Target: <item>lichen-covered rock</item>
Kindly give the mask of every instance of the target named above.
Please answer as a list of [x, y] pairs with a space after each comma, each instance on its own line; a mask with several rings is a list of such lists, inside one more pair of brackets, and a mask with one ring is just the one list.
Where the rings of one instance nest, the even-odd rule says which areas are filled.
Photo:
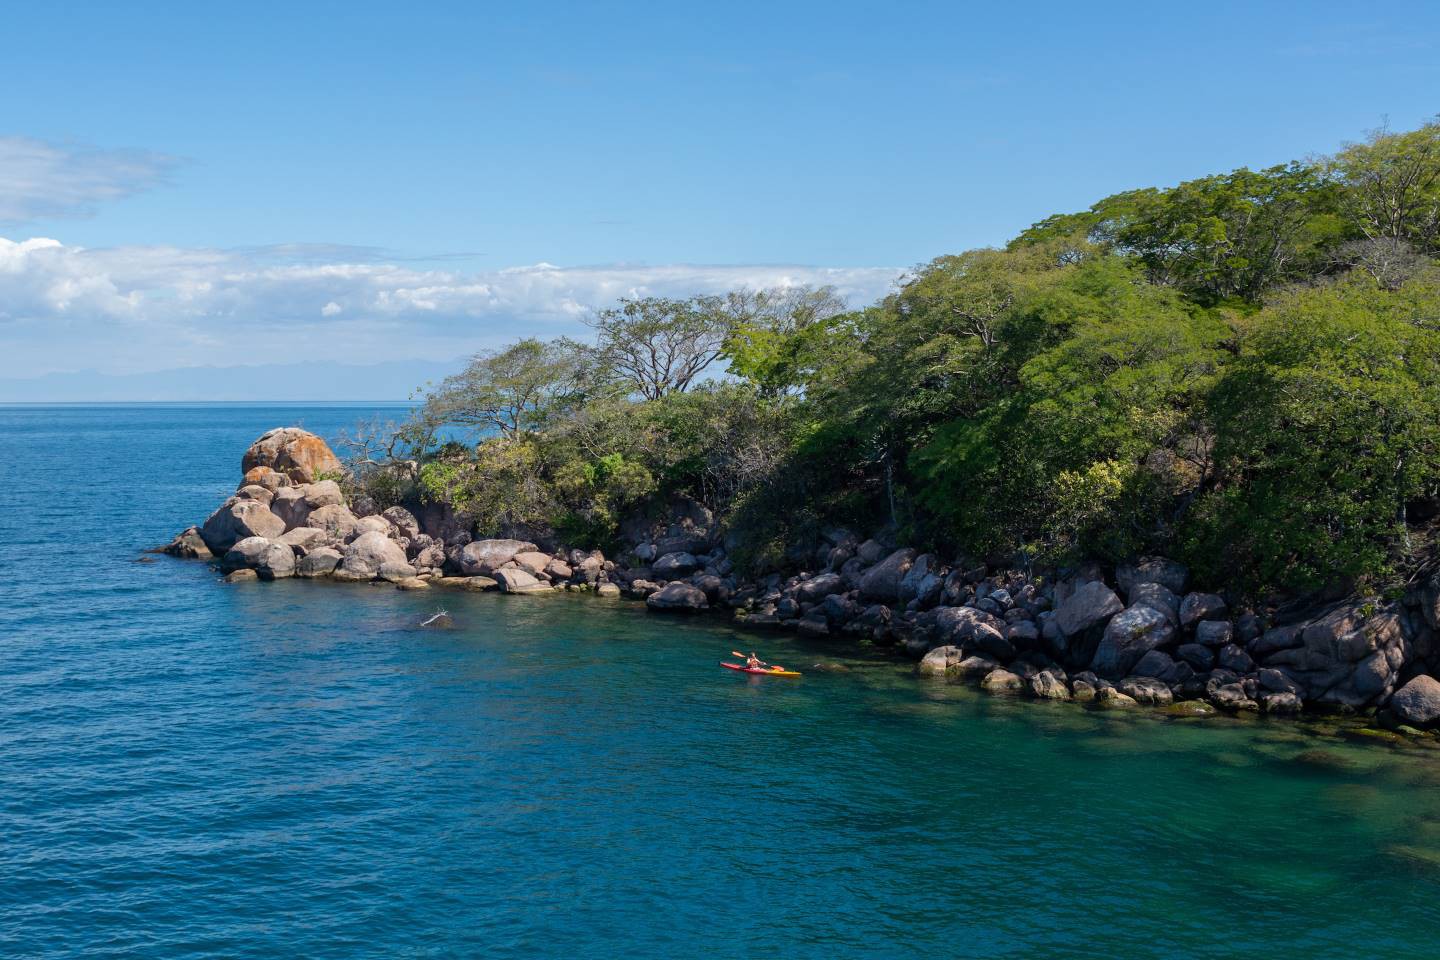
[[1132, 676], [1124, 679], [1117, 684], [1117, 689], [1138, 703], [1154, 706], [1169, 705], [1173, 700], [1173, 695], [1168, 685], [1162, 680], [1152, 677]]
[[679, 581], [674, 581], [648, 596], [645, 602], [651, 610], [688, 612], [708, 609], [708, 603], [705, 593], [693, 585]]
[[617, 584], [608, 581], [597, 584], [595, 590], [597, 596], [605, 598], [619, 598], [621, 594], [621, 590]]
[[1048, 670], [1042, 670], [1030, 679], [1030, 686], [1032, 694], [1040, 699], [1059, 700], [1071, 700], [1071, 693], [1064, 683]]
[[[1098, 706], [1108, 709], [1123, 709], [1138, 706], [1137, 701], [1132, 697], [1113, 687], [1100, 687], [1093, 693], [1093, 700]], [[1077, 685], [1082, 681], [1077, 681]], [[1079, 694], [1077, 690], [1077, 699]]]
[[258, 501], [231, 498], [210, 516], [200, 530], [201, 537], [210, 551], [215, 554], [223, 554], [241, 540], [251, 537], [275, 538], [285, 533], [285, 523], [264, 504]]
[[1090, 666], [1091, 671], [1102, 677], [1116, 678], [1126, 676], [1146, 652], [1171, 643], [1176, 631], [1164, 613], [1144, 605], [1136, 605], [1128, 608], [1114, 616], [1107, 626]]
[[467, 576], [491, 576], [504, 565], [512, 560], [518, 553], [536, 550], [534, 543], [512, 539], [485, 539], [471, 542], [465, 545], [460, 552], [459, 559], [462, 570]]
[[1122, 610], [1123, 606], [1118, 596], [1101, 581], [1090, 581], [1081, 585], [1062, 603], [1056, 612], [1055, 622], [1064, 636], [1075, 636], [1104, 621]]
[[963, 651], [959, 647], [952, 645], [945, 645], [929, 650], [921, 660], [917, 668], [919, 674], [925, 676], [945, 676], [953, 667], [957, 667], [964, 658]]
[[256, 467], [264, 466], [287, 476], [290, 480], [301, 483], [311, 483], [324, 474], [339, 475], [343, 470], [342, 464], [325, 441], [313, 433], [293, 427], [271, 429], [253, 443], [242, 458], [242, 472], [248, 473]]
[[392, 523], [402, 536], [408, 539], [414, 539], [421, 534], [420, 526], [416, 517], [408, 510], [401, 506], [393, 506], [383, 511], [381, 515]]
[[1019, 692], [1027, 688], [1027, 684], [1020, 676], [1006, 669], [1001, 668], [990, 671], [981, 682], [981, 689], [991, 693], [1010, 693]]

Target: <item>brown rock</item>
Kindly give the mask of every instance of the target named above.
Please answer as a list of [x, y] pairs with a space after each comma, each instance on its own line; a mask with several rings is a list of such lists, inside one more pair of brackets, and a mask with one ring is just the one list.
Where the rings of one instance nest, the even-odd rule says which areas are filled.
[[304, 483], [314, 482], [321, 474], [339, 475], [343, 470], [342, 464], [324, 440], [312, 433], [295, 427], [283, 427], [269, 431], [252, 444], [242, 459], [242, 470], [247, 474], [256, 467], [264, 466], [283, 474], [293, 481]]

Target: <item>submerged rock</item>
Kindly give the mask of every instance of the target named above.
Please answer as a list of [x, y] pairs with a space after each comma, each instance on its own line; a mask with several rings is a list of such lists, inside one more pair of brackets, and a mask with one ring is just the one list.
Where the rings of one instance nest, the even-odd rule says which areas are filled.
[[1026, 683], [1020, 676], [1008, 670], [1002, 668], [993, 670], [985, 676], [981, 683], [981, 689], [991, 693], [1010, 693], [1022, 691], [1026, 688]]

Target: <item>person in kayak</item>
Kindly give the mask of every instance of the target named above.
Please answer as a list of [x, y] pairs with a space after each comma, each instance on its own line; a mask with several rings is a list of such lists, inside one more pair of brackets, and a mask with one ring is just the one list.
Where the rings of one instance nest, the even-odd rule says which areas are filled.
[[748, 669], [759, 670], [768, 669], [769, 665], [759, 659], [753, 651], [747, 656], [746, 666]]

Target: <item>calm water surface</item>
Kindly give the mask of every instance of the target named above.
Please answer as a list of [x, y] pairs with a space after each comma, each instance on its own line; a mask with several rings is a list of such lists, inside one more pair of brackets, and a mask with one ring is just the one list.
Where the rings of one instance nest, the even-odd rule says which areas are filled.
[[[917, 682], [904, 666], [777, 637], [763, 640], [769, 659], [806, 669], [822, 659], [848, 668], [783, 682], [722, 672], [715, 661], [751, 641], [714, 622], [678, 622], [592, 599], [401, 593], [392, 589], [304, 583], [222, 585], [206, 566], [167, 559], [137, 564], [137, 551], [204, 517], [237, 480], [240, 453], [264, 428], [297, 422], [328, 436], [371, 411], [355, 407], [0, 407], [0, 956], [276, 957], [1044, 957], [1433, 956], [1440, 928], [1440, 754], [1360, 745], [1263, 722], [1165, 722], [985, 698], [960, 687]], [[416, 622], [443, 605], [457, 629], [422, 632]]]

